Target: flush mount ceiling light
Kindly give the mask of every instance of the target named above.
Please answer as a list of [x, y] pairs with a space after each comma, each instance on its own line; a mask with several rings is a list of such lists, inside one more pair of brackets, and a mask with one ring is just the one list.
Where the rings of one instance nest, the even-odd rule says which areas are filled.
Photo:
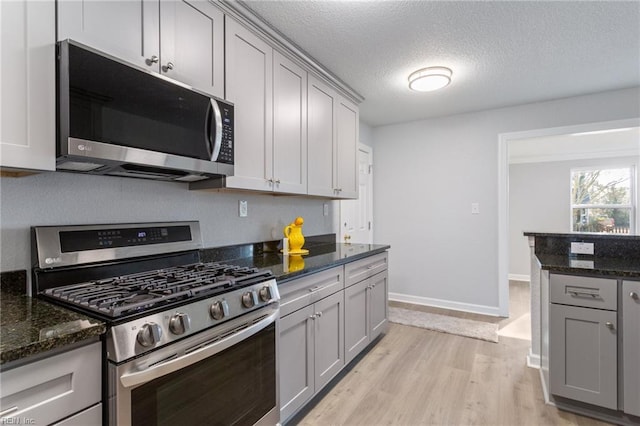
[[451, 83], [452, 70], [445, 67], [427, 67], [414, 72], [408, 77], [410, 89], [417, 91], [425, 92], [437, 90], [446, 86]]

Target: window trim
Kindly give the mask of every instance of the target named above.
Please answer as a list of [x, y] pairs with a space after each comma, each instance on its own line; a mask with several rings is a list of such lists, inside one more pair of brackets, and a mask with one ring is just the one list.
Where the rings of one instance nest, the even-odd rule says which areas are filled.
[[[639, 219], [636, 217], [637, 203], [637, 188], [638, 184], [636, 174], [636, 164], [610, 164], [599, 166], [590, 166], [570, 168], [569, 179], [569, 226], [570, 232], [581, 232], [579, 231], [574, 231], [574, 217], [573, 213], [575, 209], [629, 209], [629, 235], [635, 234], [637, 225], [636, 223]], [[630, 204], [573, 204], [573, 173], [580, 172], [606, 170], [612, 170], [614, 169], [628, 169], [630, 172], [629, 187], [630, 185]], [[600, 234], [609, 234], [606, 232], [597, 232]]]

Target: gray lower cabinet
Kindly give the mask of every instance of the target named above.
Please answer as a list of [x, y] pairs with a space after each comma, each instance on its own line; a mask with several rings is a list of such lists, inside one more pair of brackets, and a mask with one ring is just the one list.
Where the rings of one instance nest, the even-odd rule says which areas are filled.
[[388, 275], [386, 270], [346, 288], [345, 289], [345, 362], [349, 362], [353, 359], [372, 341], [386, 329], [388, 322]]
[[0, 390], [0, 424], [22, 424], [26, 418], [34, 424], [50, 424], [66, 419], [59, 424], [81, 424], [85, 426], [101, 424], [101, 344], [98, 342], [0, 372], [0, 379], [2, 386]]
[[282, 300], [280, 326], [279, 367], [281, 419], [285, 420], [296, 412], [317, 392], [333, 378], [344, 366], [344, 310], [343, 267], [338, 267], [280, 285]]
[[[572, 276], [556, 275], [552, 274], [550, 278], [550, 290], [551, 303], [549, 307], [549, 385], [551, 394], [615, 410], [617, 406], [617, 323], [616, 300], [617, 284], [616, 280]], [[598, 303], [599, 310], [592, 307], [593, 303]], [[569, 303], [582, 306], [573, 306], [561, 303]]]
[[640, 326], [640, 281], [623, 281], [622, 286], [622, 310], [623, 326], [622, 330], [623, 340], [623, 403], [623, 412], [637, 416], [640, 416]]
[[[386, 329], [388, 322], [388, 276], [386, 266], [387, 254], [383, 253], [287, 282], [280, 285], [281, 303], [280, 311], [279, 370], [281, 421], [285, 423], [328, 383], [373, 340]], [[346, 282], [350, 284], [344, 288]]]

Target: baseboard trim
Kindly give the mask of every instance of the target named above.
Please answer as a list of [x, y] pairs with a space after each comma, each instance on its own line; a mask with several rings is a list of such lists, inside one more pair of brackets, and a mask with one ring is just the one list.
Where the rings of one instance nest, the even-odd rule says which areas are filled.
[[541, 365], [541, 362], [540, 355], [534, 354], [532, 353], [531, 348], [530, 348], [529, 352], [526, 358], [528, 368], [532, 368], [539, 369]]
[[509, 280], [518, 281], [530, 282], [530, 277], [529, 275], [517, 274], [509, 274], [508, 277]]
[[388, 297], [390, 301], [395, 301], [420, 305], [448, 309], [486, 315], [497, 317], [501, 317], [499, 307], [463, 303], [446, 300], [437, 299], [390, 292]]

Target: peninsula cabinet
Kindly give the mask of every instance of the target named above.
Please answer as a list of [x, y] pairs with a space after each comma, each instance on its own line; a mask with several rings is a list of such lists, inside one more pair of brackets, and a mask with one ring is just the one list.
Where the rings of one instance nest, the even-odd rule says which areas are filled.
[[358, 189], [357, 149], [359, 122], [359, 114], [357, 106], [338, 95], [336, 91], [313, 76], [309, 76], [308, 83], [308, 194], [336, 198], [358, 198]]
[[622, 287], [623, 345], [623, 366], [624, 374], [623, 393], [624, 397], [623, 404], [623, 412], [636, 416], [640, 416], [640, 281], [622, 281]]
[[161, 74], [220, 98], [224, 98], [224, 13], [210, 2], [203, 0], [142, 0], [120, 1], [94, 0], [64, 0], [57, 2], [58, 12], [58, 40], [71, 39], [135, 65]]
[[53, 0], [37, 1], [22, 0], [18, 1], [0, 1], [0, 25], [2, 29], [2, 36], [0, 40], [0, 50], [2, 54], [2, 70], [0, 78], [0, 166], [3, 176], [10, 176], [28, 170], [39, 170], [48, 171], [55, 170], [55, 4]]
[[618, 371], [617, 352], [617, 280], [610, 279], [554, 274], [550, 274], [549, 339], [549, 364], [550, 390], [552, 394], [615, 410], [617, 406]]

